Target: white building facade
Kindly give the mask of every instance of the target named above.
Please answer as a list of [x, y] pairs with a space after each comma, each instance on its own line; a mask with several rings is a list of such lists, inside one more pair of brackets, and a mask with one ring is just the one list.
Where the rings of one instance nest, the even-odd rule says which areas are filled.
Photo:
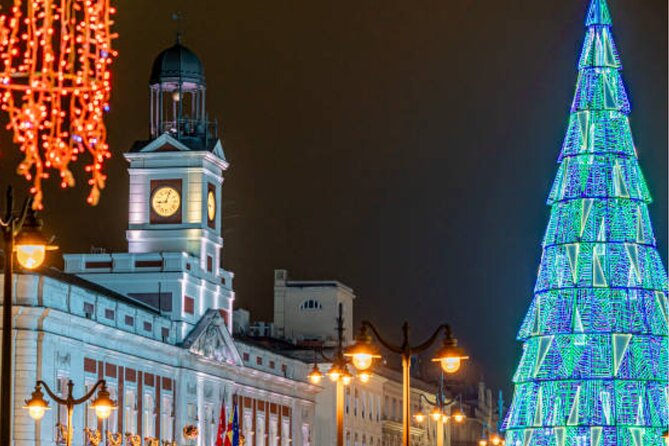
[[[86, 405], [75, 408], [73, 445], [85, 446], [84, 428], [138, 436], [144, 445], [154, 440], [201, 446], [213, 446], [223, 404], [231, 415], [233, 402], [237, 403], [240, 427], [248, 446], [313, 446], [316, 395], [320, 389], [305, 382], [308, 364], [232, 338], [233, 274], [221, 268], [221, 193], [227, 162], [214, 125], [206, 120], [204, 71], [198, 57], [178, 42], [157, 57], [151, 73], [151, 139], [136, 143], [126, 156], [129, 166], [128, 253], [65, 254], [65, 273], [49, 269], [39, 274], [15, 274], [14, 340], [14, 446], [53, 445], [59, 441], [58, 423], [65, 424], [65, 409], [51, 401], [51, 409], [40, 422], [32, 421], [21, 407], [34, 388], [36, 380], [43, 380], [57, 393], [65, 392], [67, 380], [75, 382], [75, 398], [103, 378], [119, 406], [109, 419], [100, 423]], [[196, 440], [186, 444], [181, 430], [189, 424], [198, 428], [199, 434]]]

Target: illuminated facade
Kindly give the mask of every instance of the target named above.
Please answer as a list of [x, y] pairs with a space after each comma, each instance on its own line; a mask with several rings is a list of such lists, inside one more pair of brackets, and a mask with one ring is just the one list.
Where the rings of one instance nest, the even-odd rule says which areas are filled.
[[54, 445], [58, 439], [57, 422], [65, 423], [65, 410], [51, 402], [52, 409], [36, 424], [21, 407], [39, 378], [61, 393], [68, 379], [73, 379], [77, 396], [103, 377], [119, 407], [106, 422], [99, 423], [89, 408], [77, 406], [74, 416], [75, 446], [85, 445], [83, 428], [139, 435], [147, 445], [153, 439], [183, 443], [182, 428], [193, 424], [200, 432], [193, 446], [213, 446], [223, 403], [231, 415], [233, 401], [238, 402], [240, 430], [249, 446], [312, 446], [317, 388], [306, 381], [309, 364], [232, 337], [233, 274], [221, 268], [221, 189], [227, 164], [215, 125], [206, 121], [204, 73], [199, 59], [179, 42], [159, 55], [151, 73], [151, 138], [136, 143], [126, 156], [129, 163], [129, 202], [128, 253], [65, 254], [65, 273], [49, 269], [39, 274], [17, 274], [16, 279], [15, 431], [15, 446]]
[[611, 32], [612, 22], [605, 0], [592, 0], [586, 18], [587, 33], [579, 63], [579, 74], [567, 132], [559, 159], [558, 173], [548, 200], [551, 209], [533, 301], [519, 333], [519, 339], [524, 342], [523, 355], [514, 377], [515, 395], [505, 421], [507, 444], [514, 446], [661, 446], [667, 420], [667, 276], [657, 248], [647, 208], [651, 198], [639, 166], [628, 118], [630, 105], [621, 76], [621, 62]]

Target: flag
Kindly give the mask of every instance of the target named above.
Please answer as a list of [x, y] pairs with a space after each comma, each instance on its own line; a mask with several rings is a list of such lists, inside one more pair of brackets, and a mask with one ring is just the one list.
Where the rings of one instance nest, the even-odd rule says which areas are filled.
[[232, 434], [233, 419], [233, 415], [231, 412], [230, 417], [227, 426], [226, 433], [225, 433], [223, 446], [233, 446], [232, 441], [233, 432]]
[[225, 401], [223, 399], [220, 415], [217, 433], [215, 444], [215, 446], [224, 446], [224, 437], [227, 428], [226, 421]]
[[240, 446], [240, 439], [239, 424], [238, 405], [235, 400], [234, 406], [234, 410], [232, 428], [232, 446]]

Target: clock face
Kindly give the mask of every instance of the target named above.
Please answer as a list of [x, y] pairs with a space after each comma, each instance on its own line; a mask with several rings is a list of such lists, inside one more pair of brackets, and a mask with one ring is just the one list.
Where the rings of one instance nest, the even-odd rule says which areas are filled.
[[152, 207], [156, 214], [162, 217], [169, 217], [174, 215], [180, 208], [181, 200], [179, 192], [175, 189], [169, 186], [165, 186], [157, 189], [153, 194], [151, 202]]
[[210, 190], [208, 193], [207, 198], [207, 214], [209, 221], [214, 221], [216, 214], [216, 203], [215, 196], [214, 192]]

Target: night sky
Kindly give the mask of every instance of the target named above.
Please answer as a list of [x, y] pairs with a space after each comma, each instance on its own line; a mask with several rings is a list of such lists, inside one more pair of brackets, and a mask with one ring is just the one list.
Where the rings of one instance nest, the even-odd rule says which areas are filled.
[[[224, 187], [224, 266], [235, 273], [236, 306], [250, 309], [257, 320], [272, 319], [273, 268], [286, 268], [295, 279], [338, 279], [356, 290], [356, 319], [371, 318], [390, 336], [398, 337], [401, 321], [410, 320], [417, 342], [441, 322], [448, 321], [477, 364], [468, 373], [483, 374], [493, 387], [507, 390], [522, 347], [514, 338], [530, 302], [541, 251], [540, 244], [549, 213], [545, 203], [554, 175], [576, 80], [576, 64], [584, 34], [585, 0], [316, 1], [230, 1], [120, 0], [117, 21], [119, 59], [115, 60], [112, 110], [107, 119], [114, 156], [108, 166], [109, 183], [97, 208], [86, 206], [83, 176], [76, 191], [47, 190], [45, 220], [65, 252], [88, 252], [92, 246], [123, 252], [127, 219], [127, 173], [122, 153], [148, 134], [148, 78], [153, 57], [174, 41], [175, 28], [171, 12], [182, 11], [184, 42], [204, 60], [208, 88], [207, 111], [223, 124], [224, 149], [231, 164]], [[609, 0], [616, 38], [633, 107], [631, 119], [641, 165], [656, 201], [650, 210], [663, 258], [667, 259], [667, 0]], [[28, 185], [12, 173], [19, 159], [7, 136], [0, 145], [0, 187], [12, 181], [23, 195]]]

